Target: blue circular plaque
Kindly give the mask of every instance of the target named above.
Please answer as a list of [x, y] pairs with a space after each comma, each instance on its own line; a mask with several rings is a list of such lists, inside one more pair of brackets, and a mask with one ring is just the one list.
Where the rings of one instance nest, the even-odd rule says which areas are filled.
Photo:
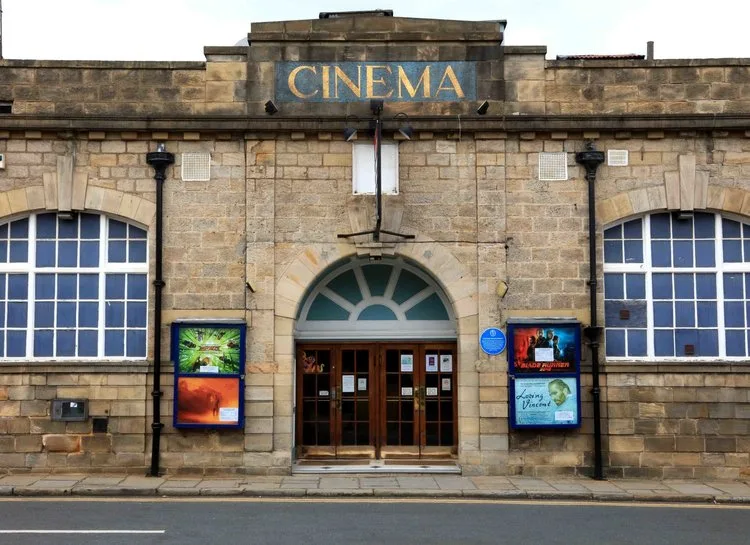
[[480, 345], [483, 351], [489, 355], [497, 355], [501, 353], [505, 350], [507, 342], [506, 341], [506, 336], [499, 328], [487, 328], [482, 333], [480, 337]]

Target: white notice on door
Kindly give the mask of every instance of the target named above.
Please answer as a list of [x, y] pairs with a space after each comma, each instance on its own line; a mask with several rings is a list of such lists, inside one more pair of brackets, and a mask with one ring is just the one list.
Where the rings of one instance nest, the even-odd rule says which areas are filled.
[[347, 393], [352, 393], [355, 391], [354, 382], [354, 375], [342, 375], [342, 392]]
[[452, 372], [452, 354], [444, 354], [440, 356], [440, 372], [448, 373]]
[[427, 387], [426, 390], [426, 395], [429, 396], [437, 396], [438, 394], [438, 388], [434, 387]]
[[441, 382], [441, 389], [444, 391], [450, 391], [451, 389], [451, 379], [449, 378], [443, 378]]
[[400, 368], [401, 372], [406, 372], [410, 373], [413, 372], [413, 355], [409, 354], [402, 354], [400, 358]]
[[357, 382], [358, 382], [358, 390], [361, 391], [367, 391], [367, 378], [359, 378]]
[[402, 387], [401, 390], [401, 395], [404, 396], [412, 396], [413, 394], [413, 388], [411, 387]]
[[426, 357], [426, 372], [438, 372], [438, 356], [435, 354], [427, 354]]

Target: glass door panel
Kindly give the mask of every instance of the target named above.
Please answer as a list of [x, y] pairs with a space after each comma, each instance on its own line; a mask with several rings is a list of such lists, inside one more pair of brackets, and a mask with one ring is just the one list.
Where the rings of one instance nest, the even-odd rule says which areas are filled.
[[384, 406], [384, 417], [380, 421], [382, 428], [380, 435], [382, 447], [381, 452], [381, 457], [397, 456], [411, 456], [419, 454], [419, 440], [420, 434], [418, 414], [419, 407], [418, 370], [415, 363], [416, 353], [415, 346], [394, 347], [390, 346], [381, 351], [382, 365], [382, 379], [385, 387]]
[[334, 442], [334, 430], [332, 424], [334, 420], [334, 406], [332, 399], [334, 369], [332, 356], [334, 352], [329, 348], [307, 348], [298, 350], [298, 376], [301, 383], [298, 389], [298, 404], [302, 410], [298, 412], [297, 433], [298, 439], [297, 443], [300, 455], [319, 455], [330, 456], [335, 455]]
[[341, 374], [339, 384], [339, 396], [340, 439], [338, 451], [339, 456], [362, 456], [375, 457], [375, 450], [373, 441], [371, 420], [372, 414], [371, 407], [372, 383], [371, 379], [372, 353], [371, 348], [349, 347], [343, 346], [340, 351], [341, 365]]
[[424, 348], [425, 365], [423, 399], [424, 438], [423, 445], [425, 451], [434, 453], [445, 452], [445, 447], [452, 451], [456, 441], [456, 424], [455, 409], [456, 405], [455, 364], [454, 349], [448, 345], [444, 348], [428, 346]]

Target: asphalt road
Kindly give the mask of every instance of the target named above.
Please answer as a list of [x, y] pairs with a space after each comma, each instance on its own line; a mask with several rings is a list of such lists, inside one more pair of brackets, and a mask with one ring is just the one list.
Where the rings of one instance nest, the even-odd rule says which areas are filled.
[[23, 500], [0, 500], [0, 544], [5, 545], [193, 545], [253, 544], [334, 545], [385, 544], [392, 545], [496, 545], [500, 544], [587, 545], [703, 545], [712, 543], [747, 545], [750, 534], [750, 508], [735, 506], [673, 506], [653, 504], [577, 504], [420, 501], [347, 501], [211, 500], [116, 500], [78, 501], [67, 499]]

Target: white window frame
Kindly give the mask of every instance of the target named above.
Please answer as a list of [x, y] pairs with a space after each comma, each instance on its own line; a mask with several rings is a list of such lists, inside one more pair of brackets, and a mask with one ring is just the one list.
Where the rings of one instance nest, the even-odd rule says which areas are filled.
[[[27, 304], [26, 357], [4, 356], [0, 358], [0, 362], [30, 362], [53, 361], [69, 362], [104, 361], [141, 361], [147, 359], [149, 344], [149, 291], [148, 287], [149, 259], [148, 231], [139, 225], [134, 226], [146, 231], [146, 263], [109, 263], [109, 219], [130, 225], [127, 221], [110, 217], [103, 213], [86, 212], [98, 216], [100, 222], [99, 239], [80, 239], [68, 239], [80, 242], [84, 240], [97, 240], [99, 244], [99, 265], [95, 267], [36, 267], [37, 233], [37, 216], [50, 212], [41, 212], [22, 216], [3, 219], [3, 224], [28, 218], [28, 260], [24, 263], [0, 263], [0, 274], [26, 274], [28, 279]], [[97, 274], [99, 279], [98, 292], [97, 356], [61, 356], [41, 357], [34, 356], [36, 285], [36, 274]], [[106, 301], [105, 297], [106, 279], [107, 274], [146, 274], [146, 344], [144, 356], [104, 356]], [[127, 316], [124, 317], [125, 324], [122, 328], [125, 332], [125, 353], [127, 349]], [[67, 300], [76, 303], [77, 308], [80, 301], [93, 302], [93, 299], [77, 299]], [[56, 351], [57, 335], [53, 341], [53, 355]], [[53, 329], [57, 330], [57, 319], [55, 315]], [[75, 315], [78, 324], [78, 308]], [[88, 328], [80, 328], [76, 326], [75, 331]], [[56, 241], [68, 240], [57, 238]], [[54, 301], [59, 301], [56, 294]]]
[[[372, 141], [354, 142], [352, 146], [352, 191], [354, 195], [372, 195], [376, 194], [375, 161], [375, 149]], [[382, 163], [381, 172], [381, 191], [383, 195], [396, 195], [399, 191], [399, 143], [394, 141], [381, 141], [381, 159]]]
[[[645, 274], [645, 284], [647, 308], [647, 356], [606, 356], [606, 346], [604, 353], [607, 362], [681, 362], [692, 363], [715, 362], [750, 362], [750, 356], [726, 356], [726, 331], [724, 311], [724, 273], [750, 273], [750, 262], [732, 263], [723, 263], [723, 240], [722, 219], [724, 218], [744, 224], [748, 220], [727, 214], [713, 213], [715, 223], [714, 236], [715, 263], [714, 267], [670, 267], [651, 267], [651, 216], [663, 212], [653, 212], [642, 217], [643, 263], [606, 263], [602, 257], [603, 273], [632, 273]], [[701, 356], [655, 356], [654, 337], [655, 328], [654, 323], [653, 273], [677, 274], [684, 273], [692, 273], [715, 274], [716, 280], [718, 349], [719, 357]], [[631, 217], [619, 222], [608, 225], [602, 230], [602, 256], [604, 256], [603, 247], [604, 241], [603, 232], [612, 227], [623, 224], [638, 218]], [[750, 294], [745, 293], [745, 301], [750, 303]], [[606, 294], [602, 293], [602, 300], [606, 301]], [[746, 324], [746, 329], [750, 329], [750, 324]], [[627, 334], [625, 347], [627, 353]], [[671, 241], [680, 240], [672, 237]], [[612, 329], [628, 329], [614, 327]], [[699, 328], [696, 321], [695, 329]], [[698, 301], [697, 295], [693, 300]], [[605, 336], [607, 327], [605, 322]]]

